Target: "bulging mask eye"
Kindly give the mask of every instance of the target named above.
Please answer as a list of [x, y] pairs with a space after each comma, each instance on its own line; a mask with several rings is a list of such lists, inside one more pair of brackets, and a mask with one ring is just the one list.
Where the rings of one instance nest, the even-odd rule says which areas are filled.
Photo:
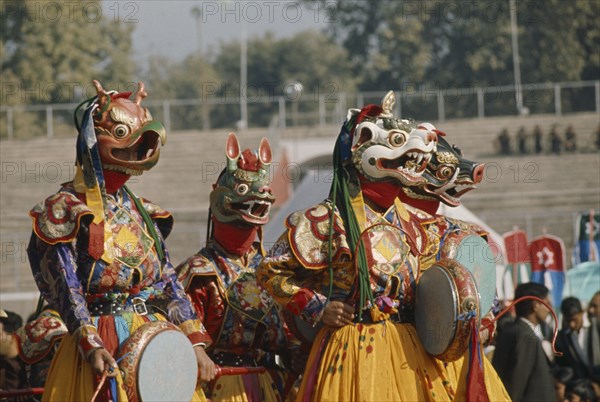
[[454, 167], [448, 166], [442, 166], [436, 173], [437, 178], [442, 179], [447, 179], [451, 178], [454, 173], [455, 169]]
[[244, 183], [237, 185], [235, 192], [239, 195], [245, 195], [249, 190], [249, 186], [246, 184], [242, 184]]
[[129, 134], [130, 130], [129, 127], [123, 124], [117, 124], [113, 129], [113, 133], [115, 137], [120, 139], [125, 137]]
[[399, 132], [394, 132], [390, 134], [389, 141], [391, 145], [397, 147], [401, 146], [405, 143], [406, 139], [403, 133]]

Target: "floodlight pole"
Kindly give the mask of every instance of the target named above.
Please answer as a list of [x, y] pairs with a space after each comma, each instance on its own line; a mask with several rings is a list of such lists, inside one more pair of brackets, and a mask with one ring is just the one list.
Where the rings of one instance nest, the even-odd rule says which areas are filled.
[[195, 18], [196, 22], [197, 45], [197, 50], [199, 55], [202, 56], [203, 52], [202, 28], [201, 26], [202, 10], [197, 6], [196, 6], [191, 9], [191, 13], [194, 18]]
[[[197, 5], [191, 9], [191, 13], [194, 18], [196, 22], [197, 44], [197, 49], [199, 60], [198, 79], [200, 83], [200, 93], [202, 94], [204, 90], [204, 80], [203, 49], [202, 26], [202, 10]], [[210, 130], [210, 107], [207, 105], [201, 105], [200, 110], [203, 130]], [[202, 95], [202, 99], [206, 96]]]
[[515, 0], [509, 0], [510, 20], [511, 27], [512, 47], [515, 92], [516, 106], [519, 114], [523, 114], [523, 100], [521, 84], [520, 64], [518, 38], [517, 15]]
[[247, 36], [245, 24], [242, 15], [241, 28], [241, 38], [240, 61], [240, 101], [241, 129], [243, 130], [247, 129], [248, 125], [247, 98], [246, 100], [247, 90]]

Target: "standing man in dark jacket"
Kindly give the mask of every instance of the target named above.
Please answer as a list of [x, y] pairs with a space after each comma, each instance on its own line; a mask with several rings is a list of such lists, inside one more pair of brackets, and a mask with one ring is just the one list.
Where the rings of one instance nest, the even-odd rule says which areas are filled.
[[[549, 315], [549, 310], [540, 302], [533, 300], [525, 300], [516, 305], [516, 319], [500, 328], [497, 338], [497, 342], [492, 363], [514, 402], [527, 401], [556, 401], [554, 385], [549, 363], [542, 347], [543, 336], [541, 332], [540, 323]], [[535, 296], [549, 303], [549, 290], [544, 285], [530, 282], [519, 285], [515, 291], [515, 300], [524, 296]]]
[[588, 328], [584, 328], [583, 324], [584, 322], [583, 318], [584, 312], [580, 300], [575, 297], [566, 297], [561, 304], [561, 311], [563, 318], [563, 325], [557, 336], [556, 347], [563, 355], [557, 356], [556, 361], [559, 366], [570, 367], [574, 372], [574, 379], [587, 378], [591, 378], [591, 369], [589, 359], [590, 357], [586, 351], [586, 341], [588, 337]]
[[589, 362], [592, 370], [592, 378], [597, 384], [600, 377], [600, 291], [597, 291], [592, 297], [588, 306], [588, 317], [590, 324], [587, 340], [587, 345], [586, 349], [590, 360]]

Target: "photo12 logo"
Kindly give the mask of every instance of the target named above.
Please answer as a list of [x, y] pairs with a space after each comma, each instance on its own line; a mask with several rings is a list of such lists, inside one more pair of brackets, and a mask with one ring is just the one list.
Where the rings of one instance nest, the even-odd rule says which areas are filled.
[[138, 15], [141, 3], [133, 1], [116, 1], [112, 2], [88, 1], [84, 2], [78, 1], [20, 1], [1, 1], [1, 7], [2, 23], [24, 19], [34, 22], [42, 22], [58, 24], [73, 23], [96, 23], [102, 20], [103, 17], [111, 20], [116, 23], [135, 23], [139, 22]]
[[297, 1], [202, 1], [198, 14], [204, 24], [215, 19], [221, 23], [273, 23], [278, 20], [282, 20], [288, 23], [296, 23], [309, 18], [315, 23], [330, 23], [334, 22], [336, 6], [335, 2], [318, 2], [307, 4]]

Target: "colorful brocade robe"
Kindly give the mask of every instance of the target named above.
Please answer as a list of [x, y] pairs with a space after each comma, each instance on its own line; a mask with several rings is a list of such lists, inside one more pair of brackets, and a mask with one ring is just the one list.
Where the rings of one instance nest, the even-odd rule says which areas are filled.
[[286, 355], [286, 349], [297, 347], [289, 339], [289, 335], [285, 329], [281, 311], [273, 299], [256, 281], [255, 269], [264, 257], [259, 251], [260, 244], [255, 243], [250, 252], [241, 257], [228, 254], [217, 245], [213, 240], [208, 245], [176, 268], [182, 284], [191, 297], [199, 317], [203, 322], [211, 338], [212, 345], [208, 352], [217, 364], [228, 365], [227, 362], [219, 362], [219, 354], [237, 355], [261, 365], [261, 362], [272, 361], [276, 353]]
[[478, 225], [443, 215], [432, 215], [424, 211], [404, 203], [404, 205], [413, 220], [419, 221], [419, 225], [427, 236], [426, 246], [421, 249], [420, 253], [421, 269], [424, 270], [430, 267], [434, 263], [441, 258], [455, 257], [449, 251], [457, 246], [465, 237], [473, 235], [487, 239], [488, 233]]
[[[329, 267], [329, 247], [331, 203], [326, 201], [311, 208], [291, 214], [286, 221], [287, 232], [282, 235], [269, 252], [257, 272], [258, 279], [282, 305], [292, 313], [299, 316], [309, 324], [315, 325], [320, 319], [328, 299], [355, 304], [355, 268], [352, 257], [354, 250], [350, 250], [341, 218], [336, 208], [331, 246], [333, 255], [331, 273]], [[394, 204], [383, 214], [377, 213], [365, 204], [361, 238], [366, 247], [371, 289], [375, 298], [384, 298], [398, 310], [400, 321], [412, 321], [415, 288], [421, 265], [419, 254], [413, 249], [429, 250], [429, 240], [421, 222], [417, 218], [401, 224], [399, 214]]]
[[92, 213], [85, 201], [85, 197], [74, 190], [72, 183], [67, 183], [54, 195], [34, 207], [30, 213], [33, 220], [33, 232], [28, 249], [29, 258], [34, 278], [42, 295], [54, 309], [58, 311], [71, 334], [78, 334], [80, 350], [84, 353], [102, 345], [102, 340], [92, 331], [82, 333], [81, 328], [93, 328], [93, 319], [87, 305], [98, 301], [106, 301], [131, 305], [133, 298], [140, 298], [147, 302], [163, 306], [166, 316], [184, 332], [193, 343], [207, 343], [208, 339], [205, 329], [197, 318], [192, 305], [179, 282], [169, 259], [163, 240], [169, 233], [172, 226], [172, 217], [168, 212], [146, 200], [140, 199], [152, 220], [166, 254], [162, 262], [159, 258], [153, 240], [142, 217], [127, 192], [122, 187], [115, 194], [106, 196], [104, 207], [104, 255], [97, 261], [88, 254], [88, 236]]
[[[365, 246], [370, 285], [376, 306], [362, 312], [362, 322], [333, 329], [321, 330], [316, 333], [299, 392], [299, 400], [388, 400], [407, 401], [426, 400], [433, 401], [466, 400], [468, 388], [469, 356], [465, 355], [454, 362], [446, 363], [434, 358], [426, 352], [417, 334], [414, 324], [415, 287], [421, 273], [431, 267], [440, 256], [440, 238], [446, 234], [446, 241], [455, 238], [455, 225], [465, 230], [471, 230], [443, 217], [431, 215], [396, 202], [382, 215], [364, 204], [362, 210], [354, 210]], [[257, 278], [281, 305], [310, 325], [318, 326], [328, 300], [341, 301], [357, 307], [355, 294], [356, 270], [352, 257], [356, 252], [350, 249], [340, 215], [328, 200], [311, 208], [291, 214], [286, 221], [287, 230], [274, 245], [257, 271]], [[485, 389], [491, 400], [509, 400], [508, 394], [488, 361], [484, 361], [485, 369]], [[329, 232], [332, 212], [333, 216], [333, 236]], [[329, 268], [329, 253], [331, 249], [333, 265]]]

